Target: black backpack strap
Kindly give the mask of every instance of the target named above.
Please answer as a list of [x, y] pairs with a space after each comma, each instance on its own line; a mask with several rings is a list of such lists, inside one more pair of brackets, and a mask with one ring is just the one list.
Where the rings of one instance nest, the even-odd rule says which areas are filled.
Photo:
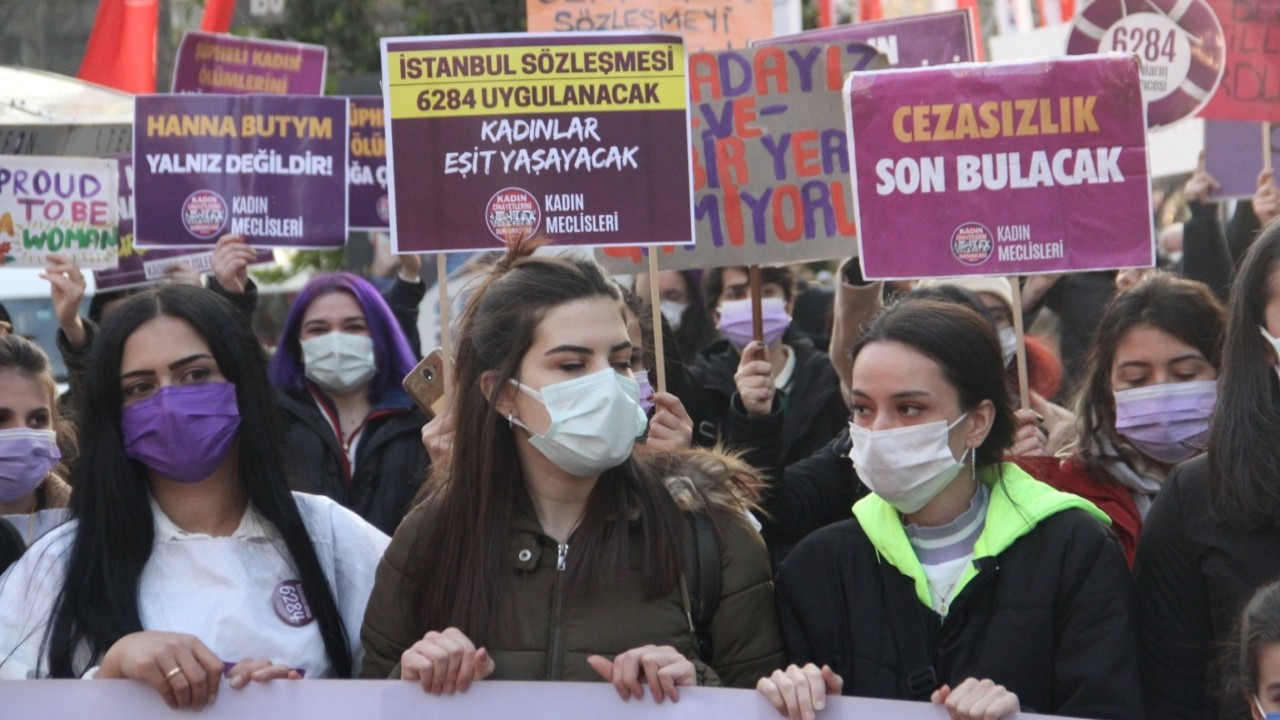
[[900, 659], [907, 676], [908, 691], [912, 700], [927, 700], [940, 684], [932, 662], [919, 600], [916, 595], [913, 582], [881, 557], [880, 566], [890, 627]]
[[8, 522], [0, 517], [0, 574], [21, 557], [26, 548], [25, 542], [19, 531]]
[[689, 598], [690, 619], [699, 647], [699, 657], [709, 665], [713, 657], [713, 651], [710, 627], [722, 594], [721, 564], [719, 538], [709, 517], [699, 512], [686, 512], [687, 527], [684, 557], [686, 585]]

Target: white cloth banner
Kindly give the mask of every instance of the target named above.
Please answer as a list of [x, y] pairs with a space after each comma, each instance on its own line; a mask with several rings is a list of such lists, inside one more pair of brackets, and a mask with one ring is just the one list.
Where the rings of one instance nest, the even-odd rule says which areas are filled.
[[[396, 681], [276, 681], [235, 691], [223, 683], [215, 703], [194, 716], [204, 720], [236, 720], [298, 718], [309, 720], [447, 720], [520, 716], [521, 720], [704, 720], [710, 718], [741, 720], [777, 720], [779, 714], [756, 691], [707, 688], [683, 688], [679, 703], [663, 702], [620, 700], [611, 686], [595, 683], [483, 681], [475, 684], [466, 694], [438, 697], [427, 695], [416, 684]], [[15, 720], [60, 720], [71, 718], [157, 720], [175, 717], [157, 693], [142, 682], [93, 680], [0, 680], [0, 706], [4, 718]], [[818, 718], [875, 718], [879, 720], [946, 720], [947, 714], [943, 708], [921, 703], [839, 697], [829, 699], [825, 710], [819, 713]], [[1016, 720], [1033, 720], [1044, 716], [1021, 714]]]

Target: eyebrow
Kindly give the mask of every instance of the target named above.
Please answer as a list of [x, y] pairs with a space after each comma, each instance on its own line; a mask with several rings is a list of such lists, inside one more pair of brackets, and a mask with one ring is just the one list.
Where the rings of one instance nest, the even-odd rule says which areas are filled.
[[[354, 321], [365, 322], [366, 320], [365, 316], [361, 315], [342, 317], [338, 322], [341, 324]], [[321, 318], [315, 318], [303, 322], [302, 326], [305, 327], [316, 324], [328, 325], [328, 320]]]
[[[925, 390], [907, 390], [892, 394], [889, 398], [893, 399], [901, 399], [915, 397], [925, 397], [934, 395], [930, 392]], [[851, 389], [850, 396], [870, 397], [864, 392], [857, 389]]]
[[[173, 370], [200, 359], [213, 359], [212, 355], [205, 353], [198, 353], [178, 360], [168, 365], [168, 369]], [[121, 380], [137, 376], [147, 376], [156, 374], [151, 370], [136, 370], [120, 375]]]
[[[543, 354], [545, 356], [563, 352], [568, 352], [589, 355], [594, 354], [594, 350], [588, 347], [573, 345], [563, 344], [550, 349]], [[610, 348], [609, 354], [631, 349], [634, 347], [630, 340], [627, 340], [614, 345]]]

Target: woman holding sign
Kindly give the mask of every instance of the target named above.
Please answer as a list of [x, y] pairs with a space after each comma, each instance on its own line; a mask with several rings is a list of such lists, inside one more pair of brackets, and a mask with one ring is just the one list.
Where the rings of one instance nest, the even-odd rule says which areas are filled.
[[248, 325], [231, 305], [205, 289], [174, 285], [146, 292], [129, 300], [106, 321], [94, 343], [82, 396], [81, 456], [73, 471], [72, 520], [42, 537], [0, 581], [0, 678], [129, 678], [151, 684], [171, 707], [199, 707], [213, 701], [225, 671], [232, 688], [275, 678], [350, 676], [359, 668], [360, 648], [356, 633], [372, 583], [375, 562], [389, 541], [377, 530], [326, 498], [289, 492], [264, 354]]
[[642, 697], [646, 685], [657, 700], [679, 697], [678, 687], [696, 684], [748, 686], [782, 661], [765, 547], [744, 516], [759, 493], [759, 479], [734, 459], [699, 450], [655, 450], [634, 443], [646, 426], [630, 364], [632, 352], [619, 288], [595, 262], [531, 256], [532, 246], [514, 246], [467, 303], [458, 338], [452, 450], [434, 466], [426, 499], [403, 520], [381, 564], [362, 634], [367, 653], [364, 676], [413, 680], [432, 693], [455, 692], [482, 678], [611, 681], [623, 697]]
[[791, 666], [759, 680], [758, 687], [782, 713], [797, 718], [823, 706], [827, 693], [933, 701], [959, 719], [1004, 717], [1021, 710], [1095, 718], [1143, 718], [1135, 643], [1136, 631], [1128, 572], [1119, 545], [1106, 528], [1107, 517], [1087, 501], [1046, 487], [1003, 458], [1013, 441], [1016, 423], [1007, 391], [999, 342], [991, 324], [967, 307], [925, 300], [906, 300], [882, 313], [852, 348], [850, 455], [859, 477], [873, 492], [853, 505], [854, 517], [808, 535], [782, 563], [777, 583], [780, 618]]

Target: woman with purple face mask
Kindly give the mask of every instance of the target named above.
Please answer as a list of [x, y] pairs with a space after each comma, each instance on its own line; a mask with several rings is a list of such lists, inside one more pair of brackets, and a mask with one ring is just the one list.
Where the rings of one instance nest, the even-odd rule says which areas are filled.
[[231, 688], [278, 678], [353, 676], [361, 660], [358, 627], [372, 585], [374, 566], [389, 540], [357, 516], [324, 497], [290, 493], [264, 354], [247, 323], [229, 302], [204, 289], [174, 285], [133, 296], [105, 322], [94, 343], [78, 416], [93, 419], [81, 429], [81, 455], [72, 472], [71, 520], [39, 539], [0, 581], [0, 679], [55, 677], [127, 678], [150, 684], [171, 707], [199, 708], [214, 701], [225, 675]]
[[59, 416], [55, 385], [48, 357], [36, 344], [18, 335], [0, 335], [0, 516], [15, 528], [25, 547], [63, 521], [71, 487], [65, 482], [64, 448], [74, 448], [74, 428]]
[[1221, 303], [1203, 283], [1156, 273], [1116, 296], [1103, 313], [1088, 358], [1085, 375], [1074, 400], [1077, 427], [1061, 458], [1018, 458], [1024, 468], [1046, 483], [1089, 499], [1107, 512], [1132, 566], [1142, 525], [1172, 466], [1203, 452], [1217, 396], [1216, 381], [1221, 361], [1221, 341], [1226, 315]]

